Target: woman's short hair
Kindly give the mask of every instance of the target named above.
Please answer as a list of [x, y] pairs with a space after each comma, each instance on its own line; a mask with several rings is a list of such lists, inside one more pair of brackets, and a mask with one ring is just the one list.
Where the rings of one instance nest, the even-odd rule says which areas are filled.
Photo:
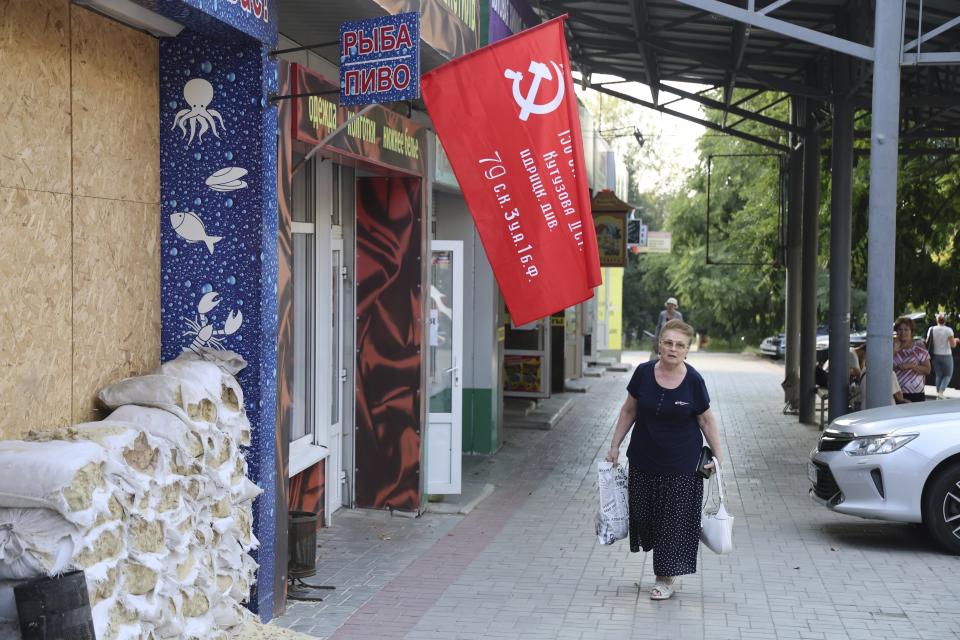
[[912, 334], [914, 331], [914, 323], [912, 319], [906, 316], [900, 316], [896, 321], [894, 325], [894, 329], [896, 330], [903, 326], [908, 327]]
[[661, 336], [668, 331], [676, 331], [685, 334], [689, 340], [693, 340], [695, 334], [695, 330], [692, 326], [681, 320], [677, 319], [672, 319], [665, 323], [661, 330], [660, 334]]

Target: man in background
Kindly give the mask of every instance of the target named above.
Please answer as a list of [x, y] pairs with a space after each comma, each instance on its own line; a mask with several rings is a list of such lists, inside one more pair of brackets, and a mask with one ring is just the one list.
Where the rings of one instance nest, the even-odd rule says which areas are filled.
[[653, 349], [652, 356], [659, 356], [659, 341], [662, 328], [668, 321], [675, 319], [683, 321], [683, 317], [678, 307], [678, 303], [676, 297], [669, 297], [665, 303], [665, 309], [660, 312], [653, 340]]

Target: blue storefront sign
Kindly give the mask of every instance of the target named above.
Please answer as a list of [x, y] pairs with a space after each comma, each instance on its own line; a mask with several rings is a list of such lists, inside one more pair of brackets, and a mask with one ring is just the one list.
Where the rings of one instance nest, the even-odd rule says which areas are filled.
[[342, 23], [340, 31], [340, 105], [357, 105], [412, 100], [419, 97], [419, 62], [420, 18], [419, 13], [412, 12], [385, 16], [367, 20], [349, 21]]

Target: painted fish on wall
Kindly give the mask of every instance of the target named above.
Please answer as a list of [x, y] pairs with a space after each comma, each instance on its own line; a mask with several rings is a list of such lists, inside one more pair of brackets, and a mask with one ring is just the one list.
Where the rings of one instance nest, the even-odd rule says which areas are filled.
[[204, 243], [211, 254], [214, 254], [214, 245], [224, 238], [220, 236], [211, 236], [207, 235], [203, 221], [195, 213], [189, 212], [176, 212], [170, 215], [170, 222], [172, 227], [180, 237], [184, 239], [189, 243], [195, 243], [200, 242]]

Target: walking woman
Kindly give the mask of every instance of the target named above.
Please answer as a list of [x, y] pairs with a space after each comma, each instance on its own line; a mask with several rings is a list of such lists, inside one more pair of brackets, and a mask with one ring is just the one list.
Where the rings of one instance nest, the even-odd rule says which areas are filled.
[[893, 369], [903, 393], [903, 397], [911, 402], [921, 402], [925, 400], [925, 376], [929, 374], [931, 370], [930, 356], [924, 344], [913, 337], [914, 327], [913, 321], [908, 317], [900, 317], [895, 324], [896, 336], [894, 340]]
[[944, 394], [952, 378], [954, 365], [953, 361], [952, 348], [957, 347], [958, 341], [954, 335], [953, 329], [945, 324], [945, 314], [941, 312], [936, 315], [937, 324], [929, 329], [927, 335], [927, 343], [931, 346], [933, 367], [935, 374], [935, 382], [937, 389], [937, 399], [944, 399]]
[[676, 319], [665, 323], [660, 335], [660, 360], [643, 363], [637, 367], [627, 387], [628, 395], [621, 409], [607, 460], [617, 462], [621, 443], [633, 426], [633, 432], [627, 452], [629, 463], [629, 536], [631, 552], [653, 550], [653, 563], [656, 581], [650, 593], [652, 600], [666, 600], [673, 595], [673, 583], [676, 576], [695, 573], [699, 539], [703, 489], [703, 480], [696, 472], [704, 437], [718, 459], [723, 459], [718, 428], [712, 412], [704, 379], [694, 368], [684, 362], [695, 331], [690, 325]]

